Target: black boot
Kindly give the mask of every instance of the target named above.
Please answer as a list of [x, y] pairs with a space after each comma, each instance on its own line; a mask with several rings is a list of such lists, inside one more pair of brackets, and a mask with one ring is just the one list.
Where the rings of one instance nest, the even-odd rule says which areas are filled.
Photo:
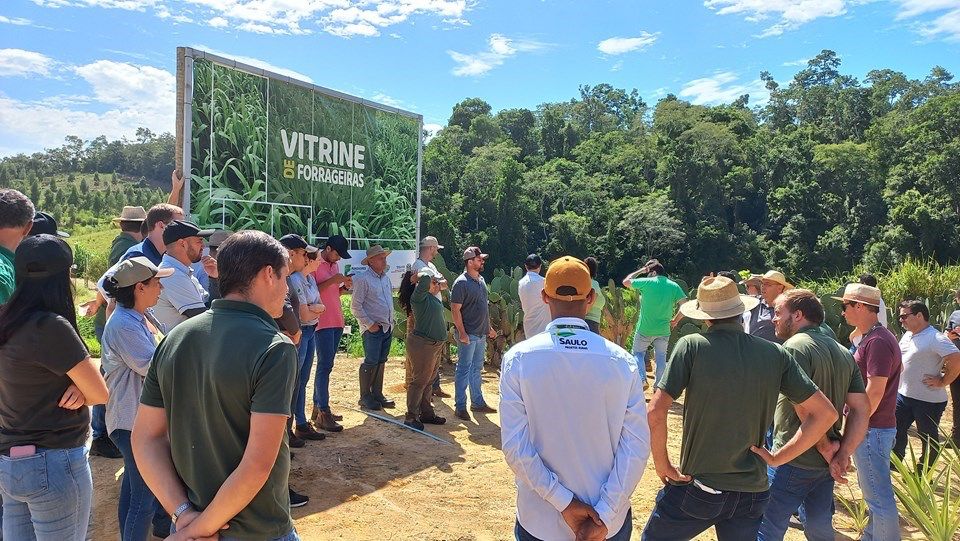
[[372, 410], [381, 410], [381, 405], [374, 397], [372, 393], [372, 386], [377, 367], [365, 364], [361, 364], [359, 368], [360, 398], [358, 403], [362, 408]]
[[376, 367], [376, 371], [374, 377], [372, 390], [374, 399], [379, 402], [380, 406], [383, 408], [395, 408], [395, 401], [388, 399], [383, 395], [383, 386], [385, 367], [385, 363], [381, 363]]

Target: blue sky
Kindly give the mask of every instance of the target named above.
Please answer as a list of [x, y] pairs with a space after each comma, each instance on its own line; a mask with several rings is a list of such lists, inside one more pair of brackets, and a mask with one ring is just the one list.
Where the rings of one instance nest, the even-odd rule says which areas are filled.
[[0, 156], [58, 146], [66, 135], [132, 137], [138, 125], [160, 132], [174, 130], [175, 47], [185, 45], [252, 62], [325, 86], [423, 114], [427, 125], [444, 125], [454, 104], [466, 97], [482, 97], [496, 110], [570, 99], [580, 85], [606, 82], [622, 88], [637, 88], [649, 104], [669, 92], [696, 103], [726, 103], [747, 92], [754, 104], [765, 99], [758, 73], [766, 69], [784, 84], [809, 59], [825, 48], [836, 50], [843, 60], [843, 72], [862, 78], [872, 68], [892, 68], [921, 79], [937, 64], [960, 76], [960, 0], [679, 0], [671, 2], [600, 0], [3, 0], [0, 4]]

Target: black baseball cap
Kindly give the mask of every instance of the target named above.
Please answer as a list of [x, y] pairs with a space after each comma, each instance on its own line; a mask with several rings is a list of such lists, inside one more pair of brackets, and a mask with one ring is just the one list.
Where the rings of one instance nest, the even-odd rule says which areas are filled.
[[339, 254], [341, 258], [348, 259], [351, 257], [348, 250], [348, 244], [346, 238], [341, 235], [335, 235], [328, 238], [324, 247], [330, 247]]
[[291, 233], [283, 236], [278, 240], [282, 245], [289, 250], [303, 249], [308, 253], [314, 253], [320, 250], [316, 247], [311, 245], [300, 235]]
[[212, 229], [202, 229], [194, 223], [188, 221], [174, 220], [167, 225], [163, 233], [163, 241], [166, 246], [179, 240], [194, 237], [208, 238], [216, 232]]
[[33, 236], [41, 234], [47, 234], [57, 236], [63, 238], [67, 238], [71, 237], [68, 233], [58, 230], [58, 224], [52, 215], [41, 211], [37, 211], [33, 219], [33, 224], [31, 229], [29, 235]]
[[44, 278], [55, 275], [69, 269], [73, 264], [72, 250], [66, 242], [54, 235], [43, 233], [29, 236], [20, 243], [16, 250], [14, 265], [17, 278], [36, 279]]

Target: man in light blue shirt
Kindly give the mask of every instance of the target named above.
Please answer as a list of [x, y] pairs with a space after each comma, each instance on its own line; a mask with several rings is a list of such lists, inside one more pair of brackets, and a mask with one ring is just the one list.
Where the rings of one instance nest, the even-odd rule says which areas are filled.
[[[163, 233], [166, 250], [159, 265], [160, 269], [171, 268], [175, 271], [171, 276], [160, 280], [164, 287], [154, 311], [155, 316], [164, 327], [163, 332], [168, 333], [175, 327], [189, 318], [206, 311], [209, 301], [209, 295], [197, 280], [190, 265], [200, 261], [204, 245], [204, 240], [213, 234], [214, 230], [203, 230], [189, 222], [176, 220], [170, 223]], [[218, 278], [215, 259], [207, 257], [205, 261], [210, 278]]]
[[387, 273], [387, 257], [391, 251], [383, 249], [379, 244], [367, 249], [366, 256], [360, 263], [368, 268], [353, 277], [353, 293], [351, 303], [351, 312], [356, 318], [362, 331], [364, 358], [359, 368], [360, 392], [359, 405], [367, 409], [376, 410], [395, 407], [395, 402], [385, 397], [382, 390], [385, 366], [392, 342], [392, 331], [394, 324], [394, 312], [391, 281]]

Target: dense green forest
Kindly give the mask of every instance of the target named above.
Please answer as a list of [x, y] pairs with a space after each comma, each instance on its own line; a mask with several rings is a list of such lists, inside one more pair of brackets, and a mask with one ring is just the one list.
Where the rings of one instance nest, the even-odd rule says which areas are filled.
[[[937, 66], [919, 81], [887, 68], [870, 71], [863, 81], [842, 73], [839, 56], [826, 49], [783, 86], [765, 72], [760, 75], [771, 95], [764, 105], [751, 105], [749, 95], [720, 106], [693, 105], [669, 94], [651, 106], [637, 93], [603, 84], [580, 87], [578, 96], [566, 102], [541, 104], [537, 109], [506, 109], [496, 112], [480, 98], [465, 99], [454, 107], [447, 125], [424, 147], [422, 233], [439, 236], [449, 267], [459, 268], [459, 248], [476, 243], [493, 255], [489, 268], [508, 268], [519, 264], [527, 253], [593, 255], [601, 260], [603, 278], [623, 276], [650, 257], [659, 257], [670, 271], [694, 283], [701, 274], [715, 270], [781, 268], [793, 278], [815, 279], [847, 272], [860, 264], [880, 273], [910, 257], [950, 264], [960, 258], [960, 238], [957, 234], [960, 175], [960, 88], [947, 71]], [[108, 217], [125, 203], [165, 199], [153, 187], [168, 188], [173, 159], [174, 136], [139, 130], [135, 141], [82, 140], [70, 136], [61, 148], [0, 160], [0, 185], [16, 185], [59, 217]], [[97, 173], [103, 186], [59, 181], [65, 174], [81, 179], [83, 173]]]

